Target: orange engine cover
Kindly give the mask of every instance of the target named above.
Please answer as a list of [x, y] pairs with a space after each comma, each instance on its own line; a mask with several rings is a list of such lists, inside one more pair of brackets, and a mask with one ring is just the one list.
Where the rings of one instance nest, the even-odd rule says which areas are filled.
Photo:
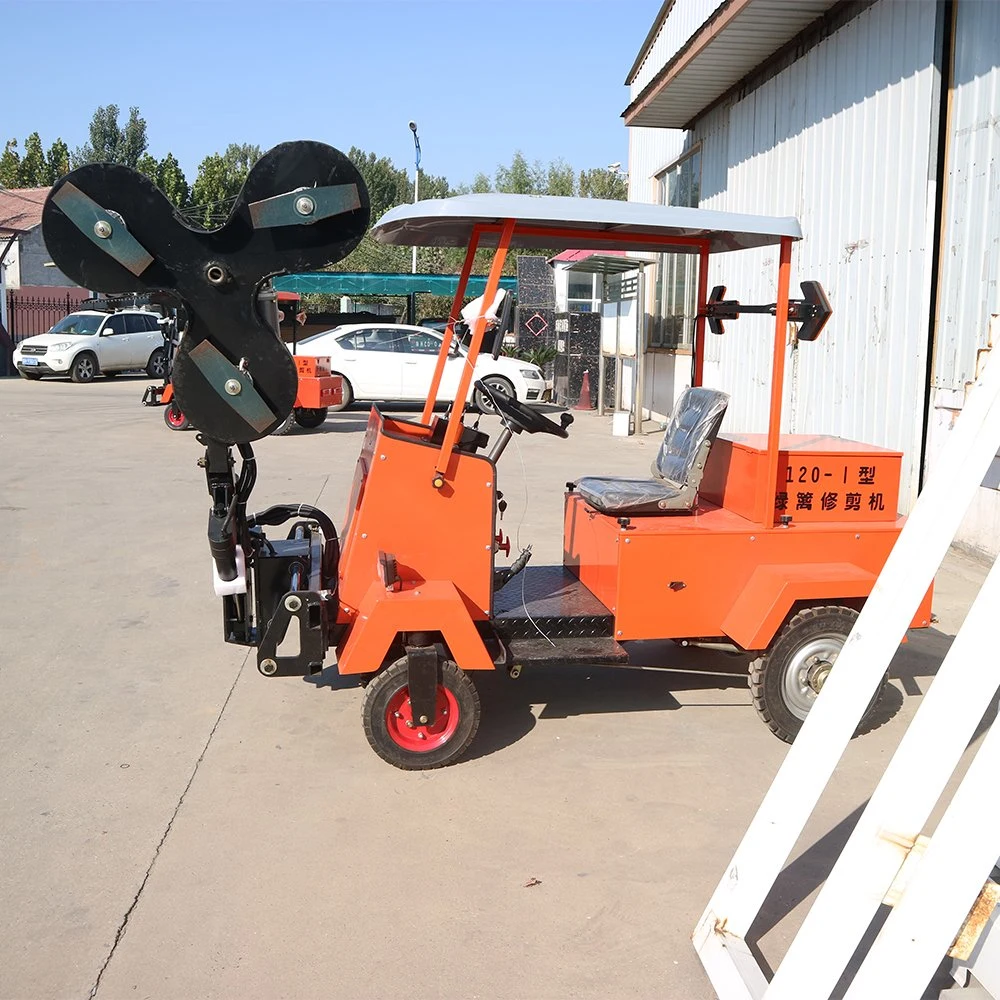
[[[826, 435], [782, 435], [780, 439], [777, 482], [773, 486], [775, 517], [790, 515], [794, 522], [894, 522], [897, 516], [902, 454], [895, 451]], [[762, 490], [766, 489], [766, 436], [762, 434], [730, 434], [719, 436], [710, 451], [699, 493], [703, 499], [749, 519], [756, 519]]]
[[318, 357], [301, 355], [295, 355], [294, 359], [299, 377], [329, 376], [331, 373], [331, 361], [329, 357]]

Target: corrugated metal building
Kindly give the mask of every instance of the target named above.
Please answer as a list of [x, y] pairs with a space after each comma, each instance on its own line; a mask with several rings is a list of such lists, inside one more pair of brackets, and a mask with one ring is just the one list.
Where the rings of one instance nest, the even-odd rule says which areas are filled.
[[[788, 348], [783, 431], [824, 432], [900, 449], [904, 454], [901, 507], [908, 509], [962, 405], [1000, 308], [997, 283], [1000, 260], [1000, 3], [976, 0], [833, 2], [821, 0], [666, 0], [627, 78], [632, 100], [623, 117], [630, 129], [629, 198], [800, 218], [805, 238], [793, 251], [793, 280], [821, 280], [835, 313], [819, 342]], [[665, 257], [650, 288], [644, 405], [654, 413], [669, 412], [676, 391], [690, 379], [691, 273]], [[726, 426], [733, 430], [759, 430], [766, 421], [771, 345], [764, 322], [748, 316], [732, 326], [724, 339], [710, 338], [705, 381], [734, 393]], [[757, 251], [715, 257], [708, 285], [726, 284], [732, 296], [748, 302], [774, 301], [774, 267], [764, 265], [769, 253]], [[992, 555], [1000, 549], [1000, 495], [984, 490], [962, 530], [959, 541]]]

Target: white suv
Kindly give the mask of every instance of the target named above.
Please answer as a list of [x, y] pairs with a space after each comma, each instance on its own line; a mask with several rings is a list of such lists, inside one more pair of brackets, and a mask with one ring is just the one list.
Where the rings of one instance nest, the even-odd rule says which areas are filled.
[[166, 374], [167, 358], [157, 313], [133, 310], [110, 313], [88, 310], [70, 314], [54, 325], [48, 333], [27, 338], [18, 344], [14, 352], [14, 363], [22, 377], [35, 381], [45, 375], [68, 375], [75, 382], [84, 383], [92, 381], [99, 373], [111, 377], [125, 370], [144, 369], [150, 377], [161, 378]]

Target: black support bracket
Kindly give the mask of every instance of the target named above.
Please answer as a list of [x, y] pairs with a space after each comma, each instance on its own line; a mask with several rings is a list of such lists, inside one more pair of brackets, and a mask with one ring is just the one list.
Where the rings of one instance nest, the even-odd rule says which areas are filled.
[[437, 651], [433, 646], [406, 646], [406, 652], [408, 671], [408, 692], [411, 705], [411, 716], [416, 725], [432, 725], [436, 718], [437, 689], [439, 681], [439, 659]]

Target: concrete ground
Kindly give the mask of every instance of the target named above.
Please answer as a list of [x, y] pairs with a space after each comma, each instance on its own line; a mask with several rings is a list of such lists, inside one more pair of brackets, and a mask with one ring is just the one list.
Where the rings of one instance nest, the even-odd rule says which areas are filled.
[[[466, 761], [441, 771], [405, 773], [385, 765], [367, 746], [360, 723], [361, 689], [327, 669], [318, 679], [264, 679], [242, 649], [223, 644], [205, 537], [207, 499], [195, 435], [167, 431], [161, 413], [138, 405], [145, 377], [84, 385], [0, 379], [0, 901], [0, 998], [255, 997], [385, 998], [709, 998], [714, 996], [690, 943], [690, 933], [787, 749], [755, 717], [738, 658], [707, 654], [678, 661], [718, 673], [550, 669], [482, 681], [483, 725]], [[935, 628], [915, 635], [897, 658], [885, 725], [852, 744], [758, 925], [761, 950], [775, 965], [917, 705], [985, 570], [977, 562], [953, 553], [938, 578]], [[579, 413], [569, 439], [521, 436], [500, 462], [499, 483], [511, 503], [503, 527], [535, 547], [535, 564], [560, 559], [562, 483], [583, 473], [641, 473], [654, 455], [656, 438], [612, 439], [609, 420]], [[361, 408], [330, 417], [321, 431], [262, 441], [256, 448], [261, 471], [252, 509], [283, 499], [317, 503], [341, 522], [366, 416]]]

